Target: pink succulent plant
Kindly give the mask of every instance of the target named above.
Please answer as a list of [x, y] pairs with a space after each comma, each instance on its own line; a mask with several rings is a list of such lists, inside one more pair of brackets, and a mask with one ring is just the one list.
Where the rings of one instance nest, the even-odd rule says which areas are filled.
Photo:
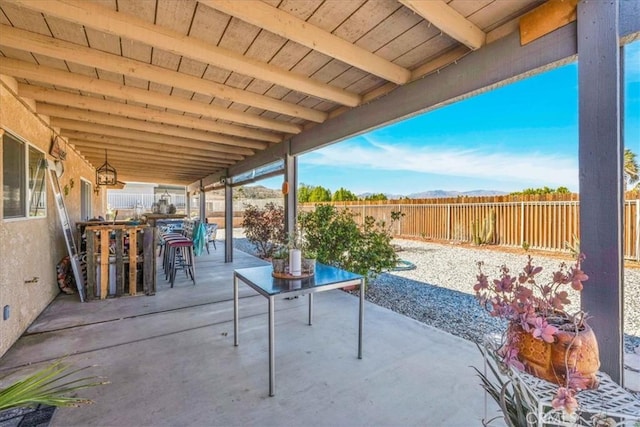
[[[478, 262], [477, 281], [474, 286], [475, 295], [479, 302], [489, 313], [492, 317], [498, 317], [519, 326], [535, 338], [553, 344], [560, 325], [569, 322], [574, 325], [581, 325], [583, 314], [575, 315], [567, 313], [566, 307], [570, 305], [569, 293], [565, 289], [570, 288], [578, 292], [583, 289], [583, 282], [589, 278], [581, 269], [581, 264], [585, 257], [581, 253], [572, 266], [562, 262], [558, 270], [552, 273], [552, 278], [549, 283], [539, 284], [537, 279], [544, 268], [533, 265], [533, 258], [528, 255], [526, 264], [518, 275], [513, 275], [505, 264], [499, 268], [499, 278], [493, 280], [486, 276], [483, 270], [484, 262]], [[579, 406], [574, 394], [586, 387], [587, 380], [574, 371], [569, 373], [565, 387], [559, 387], [552, 404], [555, 409], [561, 409], [572, 415]], [[506, 365], [524, 371], [524, 366], [518, 357], [518, 348], [509, 340], [517, 338], [507, 336], [507, 342], [499, 349], [498, 354]]]

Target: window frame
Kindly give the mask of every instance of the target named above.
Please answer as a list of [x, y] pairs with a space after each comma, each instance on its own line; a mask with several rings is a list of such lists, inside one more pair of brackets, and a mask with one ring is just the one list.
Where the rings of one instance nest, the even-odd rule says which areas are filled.
[[[21, 183], [21, 199], [22, 213], [18, 216], [5, 216], [4, 205], [3, 203], [2, 221], [9, 222], [16, 221], [31, 220], [46, 219], [48, 215], [48, 199], [47, 195], [48, 191], [47, 176], [47, 168], [46, 166], [47, 156], [46, 152], [17, 134], [6, 129], [2, 129], [0, 133], [0, 139], [2, 139], [2, 155], [4, 164], [4, 141], [5, 137], [9, 137], [22, 145], [23, 165], [22, 171], [23, 175]], [[42, 155], [44, 166], [42, 178], [42, 187], [40, 191], [43, 199], [41, 203], [44, 212], [40, 215], [31, 215], [31, 201], [34, 189], [30, 188], [30, 173], [29, 168], [31, 149]]]

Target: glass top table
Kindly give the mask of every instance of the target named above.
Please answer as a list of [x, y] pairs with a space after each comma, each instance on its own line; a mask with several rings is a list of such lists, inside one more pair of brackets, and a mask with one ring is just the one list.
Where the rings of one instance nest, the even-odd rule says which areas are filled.
[[313, 294], [319, 292], [359, 285], [359, 321], [358, 344], [358, 358], [362, 359], [362, 334], [364, 314], [364, 280], [363, 276], [334, 267], [317, 263], [314, 276], [298, 279], [287, 279], [273, 278], [272, 273], [272, 265], [234, 270], [234, 345], [238, 347], [238, 331], [239, 327], [238, 316], [239, 297], [238, 292], [239, 281], [241, 281], [268, 299], [269, 364], [269, 396], [275, 396], [275, 350], [274, 346], [275, 336], [275, 300], [309, 294], [308, 325], [312, 325], [313, 311]]

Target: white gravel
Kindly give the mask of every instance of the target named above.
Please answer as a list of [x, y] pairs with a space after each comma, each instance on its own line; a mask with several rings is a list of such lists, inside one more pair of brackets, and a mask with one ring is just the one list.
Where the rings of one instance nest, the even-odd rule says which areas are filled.
[[[465, 245], [453, 245], [407, 240], [395, 239], [393, 243], [401, 247], [400, 258], [416, 265], [415, 270], [397, 271], [382, 274], [368, 284], [366, 297], [369, 301], [471, 341], [480, 342], [485, 333], [501, 333], [506, 325], [502, 321], [491, 317], [481, 308], [473, 295], [473, 287], [477, 270], [476, 261], [484, 261], [485, 273], [490, 277], [497, 277], [499, 265], [505, 264], [516, 274], [526, 263], [526, 255], [523, 250], [503, 251], [494, 248], [476, 248]], [[640, 269], [626, 268], [625, 272], [624, 319], [625, 351], [631, 352], [640, 345]], [[540, 278], [547, 279], [563, 260], [570, 264], [570, 257], [546, 256], [538, 252], [532, 254], [535, 264], [544, 268]], [[254, 254], [253, 246], [238, 235], [234, 240], [234, 248]], [[570, 296], [577, 312], [580, 306], [577, 293]], [[583, 286], [590, 286], [589, 280]]]
[[[505, 264], [515, 273], [519, 272], [526, 263], [526, 254], [523, 250], [501, 251], [494, 248], [476, 248], [465, 245], [452, 245], [397, 239], [393, 241], [403, 249], [398, 253], [399, 257], [416, 265], [416, 270], [396, 271], [382, 275], [373, 281], [368, 288], [367, 297], [373, 302], [478, 343], [486, 332], [501, 332], [505, 326], [481, 309], [473, 296], [477, 261], [483, 261], [485, 274], [497, 278], [499, 266]], [[640, 268], [626, 268], [624, 272], [624, 326], [626, 351], [631, 351], [640, 344]], [[572, 263], [569, 256], [546, 256], [539, 252], [531, 254], [535, 264], [544, 267], [539, 277], [543, 279], [550, 278], [551, 272], [556, 270], [562, 261]], [[580, 308], [579, 293], [572, 293], [570, 298], [576, 311]], [[584, 286], [589, 286], [591, 282], [585, 281]]]

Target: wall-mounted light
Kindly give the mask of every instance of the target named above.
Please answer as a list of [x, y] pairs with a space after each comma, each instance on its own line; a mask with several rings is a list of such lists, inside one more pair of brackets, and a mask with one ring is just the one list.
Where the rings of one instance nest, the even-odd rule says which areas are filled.
[[117, 173], [115, 169], [108, 163], [107, 156], [107, 151], [105, 148], [105, 163], [96, 170], [96, 184], [99, 186], [103, 185], [108, 186], [112, 186], [116, 185], [117, 181]]

